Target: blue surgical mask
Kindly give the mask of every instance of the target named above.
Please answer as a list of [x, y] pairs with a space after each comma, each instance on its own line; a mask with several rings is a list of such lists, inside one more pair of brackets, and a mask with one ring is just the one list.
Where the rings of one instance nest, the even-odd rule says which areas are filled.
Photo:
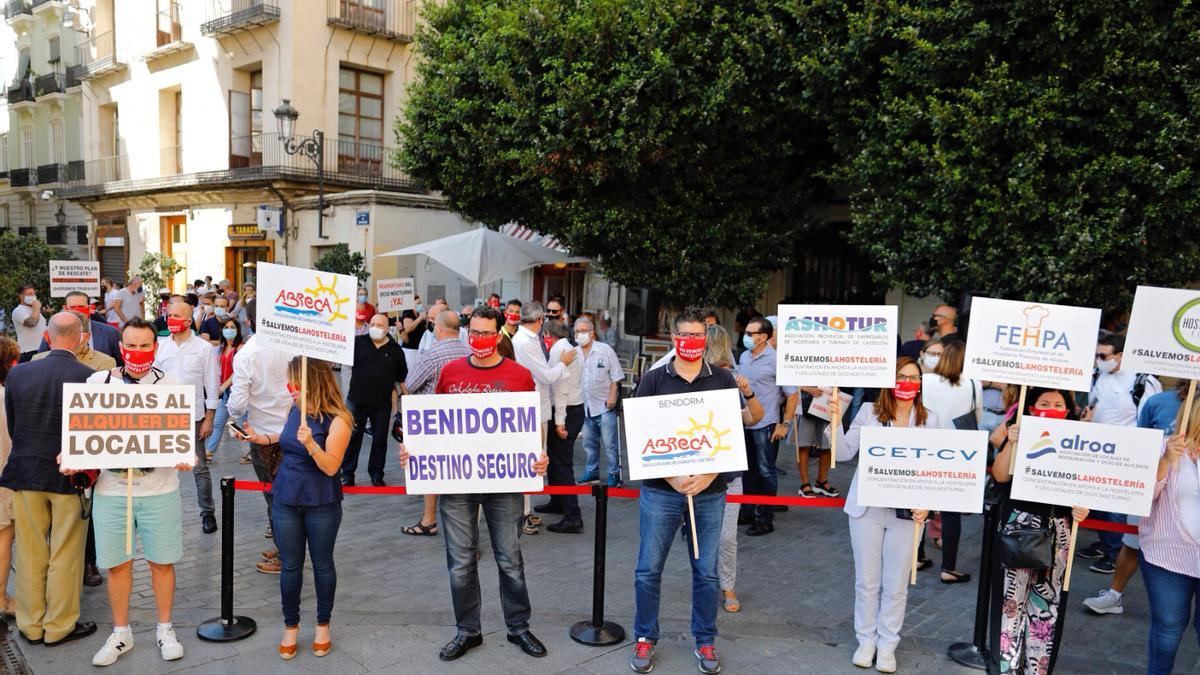
[[225, 318], [228, 314], [228, 310], [223, 307], [215, 307], [215, 313], [216, 317], [221, 318]]
[[237, 335], [237, 330], [234, 328], [222, 328], [222, 335], [227, 341], [231, 341], [235, 339]]
[[744, 347], [751, 350], [755, 347], [754, 341], [751, 335], [744, 334], [742, 338], [742, 342]]

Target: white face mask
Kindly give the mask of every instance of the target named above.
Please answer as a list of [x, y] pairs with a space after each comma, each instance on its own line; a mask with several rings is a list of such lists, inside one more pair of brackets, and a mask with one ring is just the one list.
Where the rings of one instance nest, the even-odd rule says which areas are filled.
[[1115, 358], [1103, 359], [1096, 358], [1096, 366], [1101, 374], [1107, 374], [1111, 373], [1116, 369], [1117, 363]]
[[579, 332], [575, 334], [575, 339], [576, 343], [580, 346], [586, 346], [591, 342], [591, 337], [589, 332]]
[[387, 333], [386, 329], [373, 326], [371, 326], [368, 330], [369, 335], [372, 340], [377, 341], [383, 340]]
[[923, 362], [927, 370], [931, 371], [936, 369], [940, 361], [940, 355], [932, 354], [926, 354], [923, 358]]
[[36, 295], [31, 294], [23, 297], [24, 304], [32, 306], [36, 300]]

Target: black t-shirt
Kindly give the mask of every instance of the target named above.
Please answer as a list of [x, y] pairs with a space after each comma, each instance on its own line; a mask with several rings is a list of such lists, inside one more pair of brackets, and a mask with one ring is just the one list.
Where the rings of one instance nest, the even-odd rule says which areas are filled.
[[[691, 383], [679, 376], [675, 368], [675, 360], [673, 359], [664, 366], [652, 370], [644, 375], [634, 395], [636, 397], [681, 394], [724, 389], [737, 389], [737, 383], [731, 371], [723, 368], [715, 368], [704, 362], [700, 372]], [[724, 475], [719, 474], [703, 493], [719, 493], [726, 491], [727, 483]], [[643, 486], [668, 491], [675, 490], [665, 479], [649, 479], [642, 481]]]
[[215, 317], [208, 317], [201, 325], [199, 333], [207, 335], [207, 340], [218, 340], [222, 337], [221, 330], [221, 324], [223, 320]]
[[356, 337], [354, 345], [354, 360], [348, 398], [351, 404], [374, 407], [391, 407], [391, 393], [397, 383], [403, 383], [407, 376], [407, 366], [402, 348], [393, 340], [389, 338], [382, 346], [376, 347], [368, 334]]
[[424, 320], [416, 323], [411, 331], [408, 332], [404, 346], [411, 349], [417, 349], [423, 336], [428, 329], [428, 322]]

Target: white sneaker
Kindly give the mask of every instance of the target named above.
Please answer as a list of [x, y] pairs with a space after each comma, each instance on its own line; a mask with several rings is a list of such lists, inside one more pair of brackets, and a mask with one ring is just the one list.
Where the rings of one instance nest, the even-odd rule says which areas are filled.
[[117, 661], [119, 657], [132, 650], [134, 643], [132, 633], [119, 633], [114, 631], [107, 639], [103, 647], [93, 656], [92, 663], [95, 666], [107, 666], [111, 665]]
[[157, 630], [156, 635], [162, 658], [167, 661], [177, 660], [183, 657], [184, 651], [172, 627], [164, 630]]
[[862, 668], [869, 668], [872, 666], [876, 652], [876, 647], [872, 644], [860, 644], [853, 654], [852, 661], [853, 665]]
[[895, 673], [897, 669], [897, 663], [894, 649], [880, 649], [876, 655], [875, 666], [876, 670], [881, 673]]
[[1116, 593], [1110, 589], [1105, 589], [1095, 597], [1084, 600], [1082, 604], [1091, 611], [1097, 614], [1119, 614], [1123, 613], [1123, 596]]

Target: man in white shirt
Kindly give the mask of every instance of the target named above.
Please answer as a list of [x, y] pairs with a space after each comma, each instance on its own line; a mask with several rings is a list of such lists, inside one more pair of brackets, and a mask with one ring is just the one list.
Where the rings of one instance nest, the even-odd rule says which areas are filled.
[[[550, 463], [548, 473], [549, 485], [574, 485], [573, 461], [575, 442], [583, 426], [584, 412], [582, 386], [583, 359], [577, 358], [566, 366], [566, 376], [551, 386], [553, 405], [553, 426], [547, 435], [547, 447]], [[580, 533], [584, 529], [577, 495], [555, 495], [546, 503], [534, 508], [538, 513], [557, 513], [562, 515], [561, 520], [548, 526], [548, 531], [560, 533]], [[549, 352], [550, 362], [558, 362], [566, 351], [576, 351], [567, 338], [568, 333], [565, 324], [560, 321], [550, 321], [543, 328], [543, 335], [555, 340]], [[586, 318], [579, 321], [586, 324]]]
[[101, 285], [103, 305], [103, 310], [105, 317], [105, 321], [114, 327], [120, 328], [122, 324], [120, 317], [116, 311], [116, 303], [120, 288], [110, 279], [106, 277], [101, 279]]
[[[245, 429], [250, 436], [262, 435], [275, 442], [265, 445], [251, 444], [251, 461], [259, 482], [271, 482], [282, 456], [278, 440], [293, 403], [287, 388], [287, 373], [288, 355], [265, 344], [252, 335], [234, 356], [232, 381], [227, 406], [231, 419], [238, 419], [247, 414]], [[257, 570], [270, 574], [280, 574], [281, 567], [276, 550], [274, 555], [269, 551], [263, 553], [264, 561], [257, 563]], [[272, 497], [269, 492], [263, 492], [267, 507], [268, 524], [270, 520]], [[247, 440], [231, 430], [230, 435], [239, 440]]]
[[144, 297], [141, 278], [136, 276], [129, 279], [125, 287], [118, 292], [115, 299], [114, 308], [120, 323], [124, 323], [134, 316], [145, 317], [143, 301]]
[[180, 383], [196, 386], [196, 401], [203, 401], [205, 405], [196, 407], [195, 437], [196, 461], [194, 472], [203, 531], [210, 534], [218, 530], [215, 518], [211, 476], [204, 448], [204, 442], [213, 431], [213, 421], [219, 398], [219, 365], [213, 345], [192, 332], [192, 315], [190, 305], [182, 301], [176, 301], [169, 308], [167, 318], [169, 336], [159, 338], [154, 365]]
[[12, 312], [12, 319], [20, 352], [19, 362], [23, 363], [29, 361], [38, 351], [40, 343], [47, 328], [46, 318], [42, 311], [42, 306], [36, 295], [36, 288], [31, 285], [23, 285], [18, 292], [21, 302]]
[[607, 344], [599, 341], [597, 333], [587, 318], [580, 318], [575, 325], [575, 336], [583, 366], [582, 371], [582, 390], [584, 421], [583, 430], [586, 463], [583, 476], [577, 482], [584, 484], [599, 481], [601, 447], [607, 459], [607, 487], [619, 487], [622, 483], [618, 432], [617, 405], [619, 384], [624, 378], [624, 372], [613, 348]]

